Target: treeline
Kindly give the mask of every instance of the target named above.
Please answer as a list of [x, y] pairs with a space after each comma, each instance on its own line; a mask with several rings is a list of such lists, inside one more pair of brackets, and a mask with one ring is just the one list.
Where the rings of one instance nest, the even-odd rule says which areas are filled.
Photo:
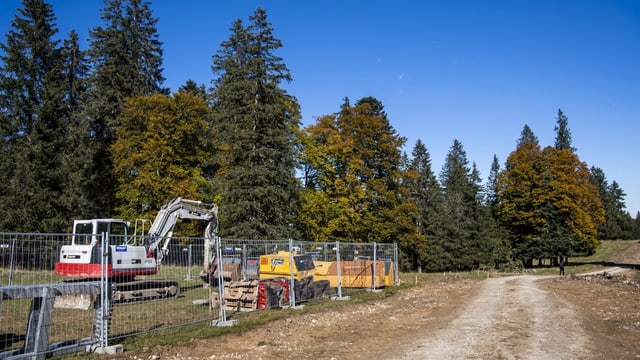
[[495, 156], [489, 177], [484, 182], [459, 141], [454, 141], [437, 176], [426, 146], [419, 139], [409, 155], [402, 151], [407, 140], [395, 132], [380, 100], [368, 96], [353, 103], [348, 99], [307, 127], [301, 127], [300, 104], [281, 85], [293, 79], [277, 50], [282, 47], [264, 9], [257, 8], [246, 23], [240, 19], [231, 24], [229, 37], [213, 53], [211, 86], [189, 80], [173, 94], [162, 86], [162, 46], [148, 0], [106, 0], [100, 16], [103, 24], [90, 30], [89, 49], [80, 49], [78, 35], [73, 31], [60, 41], [53, 6], [41, 0], [24, 0], [1, 47], [0, 82], [0, 204], [0, 231], [41, 232], [67, 232], [73, 219], [106, 217], [151, 218], [168, 199], [178, 196], [220, 204], [221, 235], [230, 238], [399, 243], [403, 269], [432, 271], [496, 267], [514, 263], [531, 265], [533, 260], [593, 252], [599, 240], [640, 238], [640, 213], [634, 219], [625, 211], [624, 192], [615, 181], [609, 183], [603, 171], [581, 162], [572, 146], [567, 117], [558, 110], [555, 145], [543, 147], [526, 124], [514, 149], [502, 167]]

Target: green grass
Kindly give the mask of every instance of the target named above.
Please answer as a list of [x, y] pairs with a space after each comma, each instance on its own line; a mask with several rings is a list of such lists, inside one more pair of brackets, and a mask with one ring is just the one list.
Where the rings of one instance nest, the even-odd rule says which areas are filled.
[[581, 273], [595, 270], [602, 266], [602, 262], [609, 261], [618, 254], [622, 253], [632, 245], [638, 242], [640, 240], [608, 240], [604, 241], [600, 241], [600, 245], [596, 250], [594, 255], [586, 257], [579, 257], [569, 258], [569, 266], [565, 267], [565, 272], [567, 275]]
[[[565, 275], [577, 274], [596, 270], [601, 267], [603, 262], [608, 261], [618, 254], [623, 252], [632, 245], [636, 243], [639, 240], [606, 240], [604, 241], [600, 241], [600, 244], [593, 255], [589, 256], [571, 257], [568, 258], [568, 263], [565, 267]], [[559, 268], [556, 266], [551, 266], [548, 261], [543, 263], [543, 265], [534, 267], [535, 274], [544, 275], [559, 275]], [[534, 265], [537, 265], [537, 261], [534, 261]]]

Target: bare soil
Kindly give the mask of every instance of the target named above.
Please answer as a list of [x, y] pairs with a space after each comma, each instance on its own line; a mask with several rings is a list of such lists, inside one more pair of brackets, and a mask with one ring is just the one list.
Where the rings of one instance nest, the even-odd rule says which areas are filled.
[[[214, 338], [197, 340], [174, 346], [155, 347], [138, 352], [125, 352], [110, 358], [118, 359], [387, 359], [640, 359], [640, 273], [628, 267], [606, 267], [585, 276], [550, 276], [522, 275], [493, 277], [478, 281], [452, 275], [435, 277], [383, 300], [315, 313], [305, 313], [272, 322], [260, 328], [238, 334], [230, 334]], [[610, 261], [620, 264], [640, 264], [640, 243], [636, 241], [624, 255]]]

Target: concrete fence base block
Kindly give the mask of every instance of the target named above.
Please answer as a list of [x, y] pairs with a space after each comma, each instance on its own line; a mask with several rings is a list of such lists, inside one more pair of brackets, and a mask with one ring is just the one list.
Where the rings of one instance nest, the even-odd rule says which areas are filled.
[[236, 326], [237, 324], [237, 320], [230, 320], [224, 321], [218, 320], [214, 320], [211, 322], [211, 326], [219, 327], [223, 327]]
[[345, 301], [350, 300], [350, 296], [343, 296], [341, 297], [335, 296], [330, 298], [332, 299], [330, 300], [334, 300]]
[[114, 345], [105, 347], [101, 347], [87, 346], [86, 352], [92, 352], [96, 354], [106, 354], [113, 355], [118, 354], [123, 352], [123, 345], [121, 344], [117, 344], [119, 345]]

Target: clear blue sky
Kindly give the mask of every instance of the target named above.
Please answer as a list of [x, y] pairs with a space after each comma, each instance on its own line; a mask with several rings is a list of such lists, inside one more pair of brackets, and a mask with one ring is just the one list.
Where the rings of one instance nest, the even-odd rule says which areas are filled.
[[[461, 140], [470, 162], [476, 163], [485, 180], [495, 153], [502, 165], [515, 145], [525, 124], [529, 125], [543, 146], [553, 145], [557, 112], [560, 107], [568, 118], [574, 146], [581, 160], [604, 171], [609, 182], [617, 181], [625, 192], [627, 209], [634, 218], [640, 206], [640, 1], [545, 0], [501, 1], [332, 1], [222, 1], [200, 0], [156, 1], [152, 3], [153, 15], [158, 18], [159, 39], [164, 43], [164, 66], [165, 86], [175, 90], [189, 79], [208, 86], [213, 76], [211, 70], [212, 56], [229, 36], [232, 22], [241, 17], [244, 22], [257, 6], [264, 7], [279, 39], [284, 45], [279, 53], [291, 71], [294, 81], [284, 86], [301, 103], [304, 125], [314, 123], [315, 117], [337, 111], [345, 96], [355, 101], [365, 96], [374, 96], [383, 103], [391, 123], [399, 135], [407, 138], [406, 150], [409, 154], [417, 139], [422, 139], [430, 152], [434, 171], [438, 174], [454, 139]], [[100, 25], [101, 0], [51, 0], [61, 37], [74, 28], [86, 44], [88, 29]], [[1, 0], [0, 5], [0, 41], [6, 42], [5, 36], [20, 4], [20, 0]]]

